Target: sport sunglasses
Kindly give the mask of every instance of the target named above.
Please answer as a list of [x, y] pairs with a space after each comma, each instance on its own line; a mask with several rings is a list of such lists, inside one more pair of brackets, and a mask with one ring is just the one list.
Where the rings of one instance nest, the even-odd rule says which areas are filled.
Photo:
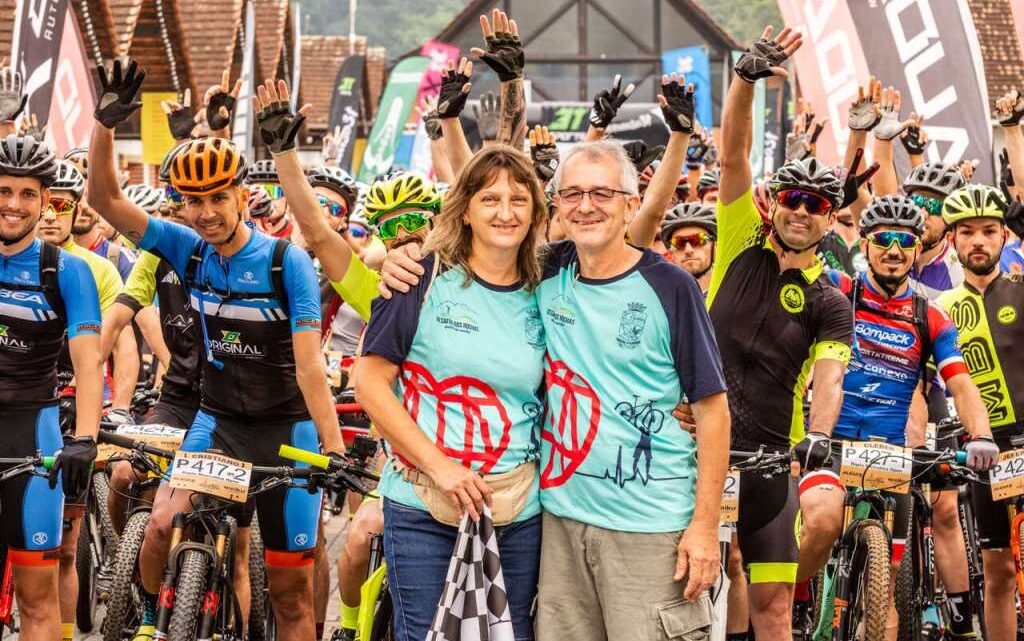
[[710, 239], [710, 235], [705, 232], [698, 232], [696, 233], [683, 236], [678, 236], [671, 238], [670, 243], [671, 249], [679, 250], [683, 249], [686, 245], [690, 245], [695, 248], [704, 247]]
[[185, 203], [185, 197], [172, 186], [169, 184], [164, 186], [164, 194], [167, 203], [176, 208], [182, 207]]
[[347, 208], [344, 204], [335, 202], [323, 196], [317, 196], [319, 202], [323, 210], [332, 217], [336, 218], [345, 216], [347, 213]]
[[74, 214], [78, 206], [78, 202], [74, 200], [56, 197], [50, 197], [48, 200], [48, 208], [52, 210], [56, 216], [62, 216]]
[[412, 234], [417, 232], [429, 225], [431, 217], [429, 213], [425, 212], [407, 212], [381, 222], [378, 226], [377, 234], [381, 240], [389, 240], [397, 238], [399, 228], [404, 229], [407, 233]]
[[360, 225], [356, 224], [351, 224], [348, 228], [349, 234], [354, 238], [362, 239], [369, 235], [369, 231]]
[[790, 209], [797, 210], [802, 203], [808, 213], [814, 215], [822, 215], [828, 213], [832, 208], [832, 204], [826, 198], [816, 193], [798, 189], [781, 190], [776, 197], [777, 203]]
[[275, 200], [284, 197], [284, 191], [281, 185], [270, 183], [264, 183], [259, 186], [265, 191], [271, 200]]
[[912, 232], [889, 230], [868, 233], [866, 237], [872, 245], [883, 250], [887, 250], [895, 244], [902, 250], [907, 251], [911, 250], [917, 247], [920, 241], [919, 237]]
[[910, 199], [916, 204], [927, 211], [930, 216], [939, 216], [942, 214], [943, 200], [916, 194], [910, 196]]

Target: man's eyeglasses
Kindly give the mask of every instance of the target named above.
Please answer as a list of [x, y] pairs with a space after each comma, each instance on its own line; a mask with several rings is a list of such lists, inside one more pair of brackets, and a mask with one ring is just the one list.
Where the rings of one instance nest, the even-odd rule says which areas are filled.
[[50, 197], [48, 200], [48, 208], [53, 211], [56, 216], [62, 216], [74, 214], [78, 206], [78, 202], [74, 200], [56, 197]]
[[687, 244], [695, 248], [699, 248], [704, 246], [710, 241], [710, 235], [703, 231], [692, 234], [672, 237], [670, 240], [671, 249], [680, 250], [684, 249]]
[[943, 202], [942, 200], [917, 194], [914, 194], [909, 197], [915, 204], [924, 209], [932, 216], [939, 216], [942, 214]]
[[169, 184], [164, 187], [165, 202], [175, 208], [181, 208], [185, 203], [185, 197], [172, 186]]
[[345, 216], [347, 213], [347, 208], [344, 204], [335, 202], [324, 196], [317, 196], [319, 202], [323, 210], [331, 216], [335, 218]]
[[889, 250], [895, 243], [902, 250], [907, 251], [912, 250], [917, 247], [920, 241], [919, 237], [912, 232], [889, 230], [868, 233], [866, 237], [873, 246], [885, 250]]
[[353, 224], [348, 227], [348, 233], [354, 238], [360, 239], [365, 238], [369, 235], [369, 231], [365, 228], [357, 224]]
[[265, 191], [271, 200], [276, 200], [285, 196], [282, 186], [278, 184], [268, 183], [264, 183], [259, 186]]
[[628, 195], [630, 192], [608, 188], [597, 188], [590, 190], [568, 189], [559, 190], [557, 194], [562, 201], [571, 206], [577, 206], [582, 202], [584, 195], [589, 195], [593, 203], [601, 205], [610, 203], [617, 195]]
[[832, 208], [831, 202], [819, 194], [799, 189], [791, 189], [780, 191], [776, 197], [777, 203], [789, 209], [796, 210], [802, 205], [809, 214], [816, 215], [822, 215], [828, 213]]
[[390, 240], [398, 237], [399, 228], [403, 229], [410, 234], [416, 233], [430, 224], [431, 214], [426, 212], [413, 211], [400, 214], [379, 223], [377, 233], [381, 240]]

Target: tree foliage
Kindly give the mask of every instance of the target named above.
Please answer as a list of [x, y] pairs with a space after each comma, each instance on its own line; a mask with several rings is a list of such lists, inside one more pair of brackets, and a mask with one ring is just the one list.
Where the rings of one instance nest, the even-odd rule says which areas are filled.
[[782, 23], [777, 0], [696, 0], [700, 5], [721, 24], [734, 39], [743, 44], [753, 42], [759, 36], [766, 25], [774, 25], [777, 33]]
[[[424, 41], [434, 36], [465, 6], [466, 0], [431, 0], [427, 2], [420, 0], [364, 0], [357, 3], [356, 33], [368, 36], [370, 46], [381, 46], [386, 47], [389, 58], [394, 58], [419, 47]], [[302, 0], [301, 7], [303, 14], [303, 33], [311, 35], [347, 35], [349, 31], [349, 0]]]

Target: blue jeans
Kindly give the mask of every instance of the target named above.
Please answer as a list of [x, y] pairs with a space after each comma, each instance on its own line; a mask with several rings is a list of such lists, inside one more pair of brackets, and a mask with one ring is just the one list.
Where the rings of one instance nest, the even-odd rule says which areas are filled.
[[[384, 549], [389, 587], [394, 606], [395, 641], [424, 641], [430, 627], [442, 593], [458, 532], [456, 528], [439, 523], [426, 511], [396, 503], [385, 498], [383, 503], [384, 519]], [[534, 635], [531, 609], [537, 591], [541, 536], [541, 515], [496, 528], [503, 575], [508, 595], [516, 641], [533, 641]]]

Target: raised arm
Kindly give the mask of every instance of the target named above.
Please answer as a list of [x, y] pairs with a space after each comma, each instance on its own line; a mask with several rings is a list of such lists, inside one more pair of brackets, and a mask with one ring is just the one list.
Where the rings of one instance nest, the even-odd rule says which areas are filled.
[[881, 119], [873, 130], [875, 139], [873, 159], [881, 166], [875, 181], [876, 195], [880, 196], [898, 193], [901, 183], [896, 171], [894, 156], [894, 140], [911, 124], [910, 120], [901, 122], [899, 118], [901, 100], [899, 91], [890, 86], [882, 92], [882, 97], [880, 105]]
[[493, 22], [493, 32], [487, 16], [480, 16], [480, 22], [486, 49], [474, 48], [470, 52], [490, 67], [498, 76], [500, 81], [501, 117], [497, 138], [497, 143], [506, 144], [522, 150], [527, 133], [526, 105], [523, 83], [525, 56], [522, 41], [520, 40], [517, 23], [500, 10], [494, 9], [492, 14]]
[[453, 61], [449, 61], [447, 69], [441, 73], [441, 85], [438, 97], [436, 111], [441, 127], [442, 137], [446, 150], [454, 181], [472, 156], [472, 151], [467, 141], [458, 117], [465, 107], [471, 86], [469, 81], [472, 74], [473, 63], [466, 58], [462, 58], [457, 67]]
[[1021, 129], [1020, 122], [1024, 114], [1024, 97], [1018, 90], [1013, 90], [1003, 95], [996, 103], [996, 117], [1003, 128], [1010, 169], [1014, 177], [1024, 177], [1024, 134]]
[[148, 225], [149, 217], [143, 210], [124, 197], [120, 187], [114, 154], [114, 129], [142, 105], [137, 99], [146, 73], [133, 60], [129, 60], [126, 69], [122, 69], [121, 60], [115, 60], [110, 76], [102, 66], [98, 71], [101, 89], [101, 96], [95, 111], [96, 125], [93, 129], [89, 151], [88, 191], [90, 204], [96, 209], [103, 212], [104, 219], [132, 242], [138, 244], [141, 240]]
[[912, 112], [909, 125], [901, 135], [900, 140], [909, 157], [911, 170], [925, 163], [925, 158], [924, 154], [928, 143], [928, 136], [926, 131], [922, 128], [924, 117]]
[[435, 176], [438, 181], [449, 183], [454, 182], [454, 177], [448, 156], [447, 149], [443, 136], [443, 129], [437, 111], [437, 98], [424, 98], [420, 106], [420, 112], [424, 123], [424, 127], [430, 142], [431, 162]]

